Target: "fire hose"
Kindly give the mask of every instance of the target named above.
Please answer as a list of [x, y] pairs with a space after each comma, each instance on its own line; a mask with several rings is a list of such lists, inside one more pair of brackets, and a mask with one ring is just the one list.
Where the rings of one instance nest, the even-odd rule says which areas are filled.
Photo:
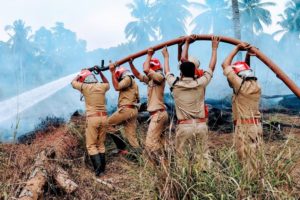
[[[251, 51], [255, 54], [258, 59], [260, 60], [275, 73], [278, 78], [283, 81], [288, 88], [300, 99], [300, 89], [276, 64], [265, 55], [257, 48], [255, 47], [251, 47]], [[184, 42], [189, 36], [186, 36], [182, 37], [167, 41], [154, 46], [152, 48], [156, 51], [166, 46], [170, 46]], [[116, 65], [121, 65], [133, 59], [143, 56], [147, 54], [148, 49], [146, 49], [133, 54], [132, 54], [122, 59], [115, 62]], [[220, 38], [220, 42], [223, 42], [228, 43], [233, 45], [237, 45], [241, 43], [243, 43], [243, 41], [236, 39], [228, 37], [223, 36], [219, 36]], [[213, 35], [196, 35], [196, 40], [211, 40]], [[98, 70], [103, 71], [105, 71], [109, 69], [109, 67], [104, 65], [103, 61], [101, 67], [97, 66], [95, 66]]]

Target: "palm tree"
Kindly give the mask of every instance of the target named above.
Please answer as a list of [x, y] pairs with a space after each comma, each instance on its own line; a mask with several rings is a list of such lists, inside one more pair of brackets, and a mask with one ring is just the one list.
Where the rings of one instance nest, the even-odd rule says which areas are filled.
[[191, 17], [191, 14], [187, 7], [191, 4], [186, 0], [158, 0], [154, 3], [153, 8], [153, 13], [152, 11], [153, 20], [156, 24], [157, 29], [162, 40], [165, 40], [184, 35], [186, 35], [186, 21], [188, 17]]
[[275, 34], [283, 33], [283, 36], [281, 40], [287, 41], [293, 37], [299, 40], [300, 30], [300, 1], [298, 0], [291, 0], [286, 4], [286, 8], [283, 15], [282, 14], [278, 15], [281, 17], [281, 21], [277, 23], [280, 24], [282, 28], [282, 30], [277, 31]]
[[21, 76], [17, 76], [17, 80], [18, 82], [20, 78], [22, 88], [24, 85], [25, 79], [25, 75], [23, 67], [25, 60], [27, 56], [32, 54], [32, 49], [31, 45], [29, 41], [29, 32], [31, 31], [31, 27], [27, 26], [25, 26], [25, 22], [21, 20], [18, 20], [14, 21], [13, 25], [7, 25], [5, 28], [10, 37], [10, 38], [7, 43], [8, 43], [13, 53], [14, 59], [16, 59], [17, 65], [18, 67], [19, 65], [19, 69], [15, 71]]
[[255, 32], [260, 33], [263, 29], [263, 24], [268, 26], [272, 24], [272, 20], [270, 11], [266, 8], [268, 7], [277, 5], [273, 2], [264, 2], [261, 0], [240, 0], [240, 4], [241, 18], [242, 29], [247, 32], [248, 32], [253, 36]]
[[135, 20], [127, 24], [126, 28], [125, 29], [126, 38], [130, 40], [135, 42], [136, 44], [140, 44], [149, 43], [150, 40], [156, 38], [155, 28], [153, 25], [153, 23], [151, 15], [152, 11], [151, 6], [148, 1], [142, 0], [134, 0], [134, 2], [127, 5], [127, 7], [131, 10], [131, 14], [135, 19]]
[[205, 33], [222, 34], [226, 34], [228, 35], [232, 33], [231, 23], [230, 16], [231, 16], [230, 9], [228, 2], [225, 0], [217, 0], [219, 1], [211, 0], [205, 0], [205, 4], [199, 3], [192, 3], [192, 4], [195, 8], [203, 10], [203, 11], [192, 20], [191, 25], [195, 25], [194, 29], [193, 30], [194, 33]]
[[[236, 38], [240, 40], [241, 40], [241, 33], [240, 20], [240, 16], [238, 0], [231, 0], [232, 9], [232, 13], [233, 25], [235, 39]], [[237, 56], [238, 56], [238, 60], [242, 60], [242, 54], [240, 51]]]

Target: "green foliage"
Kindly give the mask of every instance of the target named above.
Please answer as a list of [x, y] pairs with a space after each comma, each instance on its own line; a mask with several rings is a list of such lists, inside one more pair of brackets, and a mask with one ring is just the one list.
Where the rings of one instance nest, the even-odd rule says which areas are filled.
[[261, 32], [263, 29], [263, 24], [268, 26], [272, 24], [271, 12], [267, 9], [269, 8], [276, 5], [277, 4], [269, 1], [267, 2], [260, 0], [242, 0], [240, 1], [241, 21], [242, 26], [246, 32], [247, 31], [248, 31], [252, 33], [257, 32]]

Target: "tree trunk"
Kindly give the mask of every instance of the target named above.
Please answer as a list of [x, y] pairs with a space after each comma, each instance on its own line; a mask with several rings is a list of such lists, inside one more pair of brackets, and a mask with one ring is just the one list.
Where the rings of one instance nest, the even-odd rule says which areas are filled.
[[[241, 33], [240, 18], [240, 14], [239, 9], [238, 0], [231, 0], [232, 4], [232, 9], [233, 23], [234, 33], [234, 37], [240, 40], [241, 40]], [[240, 51], [237, 56], [238, 58], [238, 60], [242, 60], [242, 54]]]
[[36, 160], [34, 165], [34, 169], [30, 176], [28, 181], [27, 181], [25, 186], [22, 190], [20, 194], [18, 199], [21, 200], [37, 200], [43, 192], [43, 186], [45, 185], [47, 178], [47, 173], [45, 167], [44, 167], [47, 161], [46, 151], [42, 151], [38, 156]]
[[69, 194], [75, 191], [78, 187], [78, 185], [70, 178], [68, 173], [60, 167], [58, 165], [56, 168], [56, 172], [54, 176], [54, 178], [59, 187], [63, 189], [65, 192]]
[[18, 198], [20, 200], [35, 200], [40, 199], [43, 193], [43, 188], [46, 183], [47, 179], [49, 175], [52, 175], [52, 171], [50, 166], [54, 166], [55, 167], [54, 174], [53, 176], [58, 186], [64, 190], [65, 192], [69, 194], [75, 191], [78, 187], [78, 185], [72, 180], [71, 179], [66, 171], [62, 169], [59, 165], [52, 163], [51, 160], [48, 160], [48, 157], [55, 157], [55, 151], [52, 149], [47, 149], [49, 150], [44, 150], [40, 153], [38, 155], [34, 165], [34, 169], [30, 176], [28, 181], [27, 181]]

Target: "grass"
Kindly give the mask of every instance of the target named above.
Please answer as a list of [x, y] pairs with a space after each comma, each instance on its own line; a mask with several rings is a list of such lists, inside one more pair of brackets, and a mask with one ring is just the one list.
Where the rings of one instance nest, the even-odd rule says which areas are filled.
[[[210, 144], [210, 152], [213, 159], [211, 169], [206, 172], [202, 170], [200, 159], [195, 159], [188, 154], [179, 161], [174, 154], [174, 149], [167, 147], [166, 151], [168, 164], [164, 166], [153, 166], [144, 154], [140, 155], [138, 164], [131, 162], [122, 157], [114, 156], [108, 153], [106, 175], [101, 178], [117, 188], [112, 190], [96, 182], [86, 155], [84, 136], [85, 123], [82, 118], [69, 123], [65, 127], [56, 129], [52, 132], [37, 136], [31, 145], [19, 144], [0, 145], [0, 199], [7, 199], [16, 197], [20, 188], [26, 180], [36, 154], [42, 149], [52, 144], [58, 152], [56, 163], [62, 166], [79, 186], [79, 190], [70, 195], [55, 190], [54, 182], [49, 181], [44, 194], [44, 199], [150, 199], [160, 199], [164, 200], [175, 199], [247, 199], [297, 199], [300, 193], [299, 184], [300, 176], [295, 171], [300, 170], [298, 165], [300, 153], [299, 147], [300, 141], [299, 137], [295, 138], [290, 137], [285, 141], [273, 141], [267, 142], [264, 149], [259, 158], [261, 164], [259, 170], [259, 177], [247, 177], [235, 151], [231, 146], [231, 135], [210, 134], [210, 142], [216, 140], [220, 143]], [[147, 123], [138, 125], [138, 133], [140, 141], [144, 141], [147, 127]], [[107, 147], [109, 153], [114, 147], [108, 137]], [[167, 137], [172, 141], [175, 133], [171, 131], [167, 133]], [[196, 148], [194, 152], [199, 153], [200, 148]], [[173, 146], [169, 142], [168, 147]]]
[[278, 148], [262, 152], [262, 156], [258, 157], [260, 164], [259, 172], [257, 177], [247, 177], [245, 172], [238, 159], [235, 150], [230, 147], [225, 147], [213, 150], [211, 153], [214, 159], [210, 171], [203, 171], [198, 167], [202, 164], [200, 160], [191, 160], [190, 157], [186, 157], [179, 167], [173, 160], [169, 160], [170, 164], [168, 170], [164, 171], [159, 168], [149, 168], [140, 172], [143, 182], [153, 184], [144, 184], [146, 191], [156, 191], [154, 196], [159, 199], [297, 199], [297, 195], [294, 187], [295, 183], [291, 175], [292, 170], [296, 167], [300, 152], [297, 148], [297, 141], [290, 137], [285, 143], [281, 144]]

